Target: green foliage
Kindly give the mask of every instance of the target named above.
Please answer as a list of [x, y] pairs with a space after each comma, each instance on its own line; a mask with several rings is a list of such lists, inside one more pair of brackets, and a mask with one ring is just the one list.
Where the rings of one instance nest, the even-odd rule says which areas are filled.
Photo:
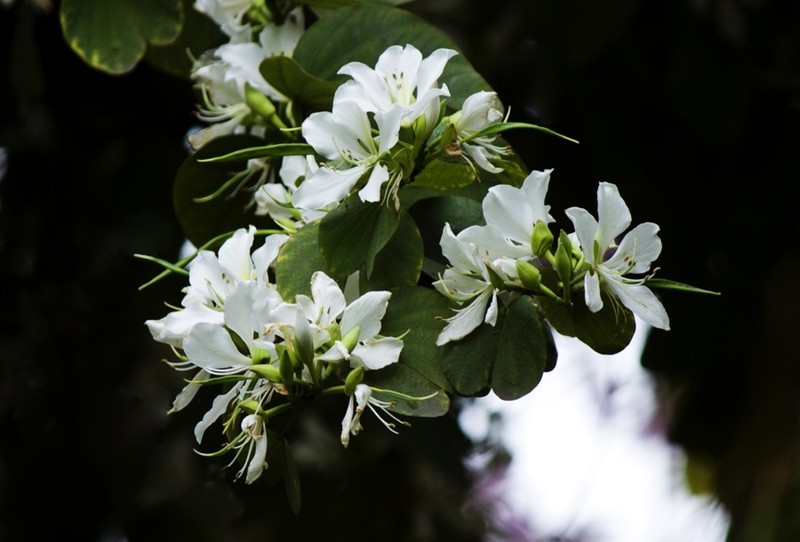
[[325, 260], [321, 254], [318, 241], [319, 231], [319, 223], [312, 223], [302, 228], [290, 237], [279, 254], [276, 263], [276, 279], [278, 291], [287, 302], [294, 302], [296, 294], [311, 295], [310, 283], [314, 271], [322, 271], [341, 283], [345, 275], [337, 275], [328, 268]]
[[75, 53], [89, 65], [99, 70], [116, 75], [130, 72], [144, 55], [148, 45], [166, 45], [176, 40], [181, 32], [184, 20], [182, 0], [62, 0], [60, 8], [60, 21], [65, 38]]
[[376, 256], [371, 275], [367, 278], [365, 272], [361, 281], [362, 291], [369, 290], [389, 290], [396, 287], [406, 285], [416, 285], [421, 273], [424, 254], [424, 247], [421, 234], [415, 222], [407, 212], [401, 211], [399, 222], [394, 233], [381, 251]]
[[260, 66], [260, 71], [265, 80], [277, 90], [292, 100], [304, 105], [312, 110], [331, 110], [334, 92], [338, 86], [337, 83], [316, 77], [306, 72], [294, 58], [283, 56], [273, 56], [265, 59]]
[[259, 226], [268, 226], [269, 222], [245, 214], [245, 210], [251, 205], [252, 195], [248, 190], [236, 190], [237, 186], [228, 186], [224, 193], [212, 198], [207, 196], [219, 192], [220, 188], [225, 186], [234, 174], [246, 170], [246, 161], [206, 163], [201, 160], [227, 154], [242, 148], [252, 147], [264, 141], [248, 136], [227, 136], [214, 139], [194, 154], [186, 159], [177, 172], [173, 192], [173, 201], [176, 215], [187, 238], [197, 247], [219, 234], [252, 224]]

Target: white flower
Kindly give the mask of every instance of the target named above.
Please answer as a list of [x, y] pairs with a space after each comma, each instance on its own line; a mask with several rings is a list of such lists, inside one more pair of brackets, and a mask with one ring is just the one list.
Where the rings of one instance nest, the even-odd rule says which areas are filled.
[[155, 340], [181, 348], [184, 340], [194, 326], [201, 323], [205, 323], [220, 326], [224, 323], [223, 311], [226, 300], [240, 281], [256, 281], [267, 289], [261, 295], [271, 298], [273, 303], [279, 302], [279, 296], [269, 281], [269, 269], [274, 261], [281, 246], [288, 240], [288, 236], [280, 234], [266, 237], [262, 246], [251, 254], [250, 251], [255, 237], [255, 228], [251, 226], [248, 230], [242, 228], [236, 231], [220, 248], [217, 254], [207, 250], [201, 251], [189, 267], [189, 286], [183, 289], [185, 295], [181, 303], [184, 309], [172, 312], [160, 320], [149, 320], [145, 322]]
[[460, 112], [453, 115], [455, 119], [453, 123], [460, 146], [469, 160], [488, 172], [495, 173], [503, 172], [502, 168], [493, 165], [489, 160], [500, 155], [510, 154], [508, 148], [493, 144], [495, 137], [474, 137], [477, 133], [503, 119], [502, 113], [495, 107], [498, 95], [494, 92], [480, 91], [466, 98]]
[[438, 49], [429, 56], [423, 59], [419, 50], [410, 44], [403, 47], [396, 45], [390, 47], [380, 55], [374, 69], [359, 62], [351, 62], [342, 67], [338, 73], [351, 76], [353, 79], [340, 86], [335, 97], [335, 101], [350, 100], [358, 104], [366, 111], [373, 112], [377, 122], [397, 127], [410, 125], [421, 116], [425, 117], [426, 135], [431, 132], [439, 119], [440, 109], [439, 97], [449, 97], [449, 92], [445, 84], [437, 88], [437, 82], [447, 63], [457, 52], [450, 49]]
[[467, 228], [459, 234], [459, 239], [476, 244], [488, 253], [491, 259], [508, 258], [512, 259], [532, 257], [531, 236], [538, 221], [549, 223], [555, 221], [550, 214], [550, 206], [544, 203], [552, 169], [541, 171], [533, 171], [524, 180], [521, 188], [505, 185], [492, 186], [482, 203], [486, 226], [474, 226]]
[[243, 33], [246, 28], [242, 25], [242, 20], [245, 14], [252, 5], [252, 0], [195, 0], [194, 8], [198, 11], [206, 15], [219, 25], [223, 32], [232, 37]]
[[585, 301], [591, 312], [597, 312], [602, 308], [603, 302], [600, 294], [602, 289], [653, 327], [669, 330], [669, 320], [664, 307], [653, 293], [644, 285], [646, 278], [630, 278], [627, 274], [643, 274], [648, 272], [652, 263], [660, 254], [662, 246], [658, 235], [659, 227], [653, 223], [644, 223], [637, 226], [625, 235], [618, 246], [614, 240], [631, 225], [631, 215], [616, 186], [612, 184], [603, 182], [598, 187], [598, 221], [585, 209], [574, 207], [565, 212], [575, 226], [575, 232], [589, 269], [584, 278]]
[[363, 429], [360, 420], [365, 408], [369, 407], [375, 415], [384, 425], [388, 429], [396, 434], [397, 432], [393, 423], [387, 421], [377, 412], [376, 407], [384, 412], [388, 417], [397, 422], [404, 425], [409, 425], [397, 418], [388, 410], [392, 405], [392, 403], [380, 400], [372, 396], [372, 388], [365, 384], [358, 384], [352, 396], [350, 396], [346, 413], [342, 421], [342, 429], [340, 439], [342, 444], [346, 449], [349, 444], [351, 435], [356, 435]]
[[295, 208], [317, 210], [336, 205], [347, 196], [350, 191], [363, 176], [369, 173], [369, 178], [365, 187], [359, 191], [362, 201], [380, 201], [380, 187], [391, 177], [388, 168], [378, 162], [381, 156], [398, 142], [399, 134], [398, 129], [390, 130], [378, 123], [379, 136], [373, 137], [369, 116], [354, 102], [347, 101], [334, 104], [332, 111], [312, 113], [302, 124], [303, 137], [317, 152], [331, 161], [304, 180], [293, 196], [292, 201]]
[[305, 224], [312, 222], [323, 217], [331, 209], [295, 209], [292, 204], [292, 198], [298, 187], [298, 183], [304, 179], [313, 175], [319, 168], [314, 157], [310, 156], [287, 156], [282, 159], [282, 164], [279, 171], [280, 183], [273, 182], [262, 184], [253, 196], [257, 206], [255, 215], [268, 215], [278, 222], [290, 223], [294, 229], [298, 229]]
[[237, 452], [230, 464], [234, 463], [245, 449], [247, 450], [243, 461], [243, 465], [236, 475], [237, 480], [246, 472], [245, 483], [250, 484], [260, 477], [263, 472], [268, 466], [266, 459], [268, 437], [266, 429], [266, 422], [262, 416], [255, 414], [251, 414], [244, 417], [241, 423], [241, 432], [234, 446]]
[[461, 339], [473, 331], [483, 322], [493, 326], [496, 324], [498, 312], [497, 294], [499, 290], [492, 283], [490, 271], [502, 279], [508, 279], [500, 268], [489, 263], [487, 254], [482, 255], [478, 245], [465, 241], [462, 237], [463, 232], [457, 236], [453, 233], [449, 223], [445, 223], [440, 242], [443, 255], [447, 258], [451, 265], [433, 285], [440, 293], [462, 304], [468, 303], [467, 307], [457, 310], [455, 316], [445, 319], [449, 323], [437, 337], [436, 344], [440, 346], [452, 341]]

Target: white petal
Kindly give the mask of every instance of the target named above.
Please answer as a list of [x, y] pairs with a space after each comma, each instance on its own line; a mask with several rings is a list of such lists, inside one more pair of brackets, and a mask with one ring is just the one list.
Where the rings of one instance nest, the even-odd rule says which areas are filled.
[[457, 311], [456, 315], [448, 319], [448, 324], [437, 337], [436, 344], [442, 346], [448, 342], [458, 340], [466, 336], [479, 326], [485, 320], [486, 310], [490, 298], [493, 294], [493, 289], [487, 286], [486, 290], [477, 297], [467, 306]]
[[257, 280], [265, 284], [269, 283], [268, 270], [277, 257], [281, 247], [289, 240], [289, 235], [279, 234], [273, 234], [266, 237], [262, 246], [253, 252], [252, 257], [255, 267]]
[[341, 428], [340, 440], [343, 446], [347, 449], [350, 439], [350, 432], [353, 425], [353, 421], [355, 410], [355, 404], [354, 397], [351, 395], [349, 399], [345, 415], [342, 421]]
[[359, 195], [362, 201], [369, 202], [377, 202], [381, 200], [381, 188], [385, 182], [389, 179], [388, 169], [383, 164], [378, 164], [373, 169], [366, 185], [359, 191]]
[[240, 372], [252, 364], [252, 360], [238, 351], [229, 334], [224, 328], [210, 324], [202, 323], [195, 326], [184, 341], [184, 349], [187, 356], [196, 366], [206, 369], [210, 374], [229, 374]]
[[624, 306], [625, 306], [647, 323], [654, 327], [665, 330], [669, 330], [669, 319], [665, 309], [661, 303], [652, 291], [644, 285], [634, 284], [625, 284], [609, 279], [606, 283], [607, 287], [617, 296]]
[[240, 282], [236, 287], [226, 301], [224, 318], [226, 326], [240, 337], [249, 350], [252, 348], [253, 335], [254, 331], [253, 318], [253, 298], [256, 288], [256, 284], [252, 282]]
[[312, 275], [311, 284], [311, 290], [314, 301], [321, 313], [314, 321], [321, 327], [326, 327], [338, 317], [346, 307], [345, 296], [337, 283], [331, 278], [323, 272], [317, 271]]
[[195, 325], [201, 323], [209, 323], [219, 325], [223, 324], [223, 313], [201, 304], [193, 304], [179, 311], [172, 312], [162, 319], [158, 320], [149, 320], [145, 322], [154, 340], [180, 348], [185, 338]]
[[258, 438], [255, 444], [255, 450], [250, 460], [247, 470], [245, 481], [245, 483], [250, 484], [260, 477], [266, 465], [266, 458], [268, 438], [265, 430]]
[[204, 370], [201, 370], [196, 373], [192, 379], [193, 382], [188, 383], [175, 398], [169, 413], [173, 413], [181, 410], [187, 406], [192, 400], [201, 386], [197, 381], [201, 381], [206, 379], [209, 377], [209, 373]]
[[549, 184], [550, 176], [553, 170], [549, 169], [541, 171], [532, 171], [523, 182], [521, 189], [527, 202], [531, 206], [534, 216], [537, 220], [542, 220], [547, 223], [553, 222], [554, 218], [549, 214], [550, 206], [544, 204]]
[[498, 305], [496, 292], [493, 288], [492, 292], [491, 301], [487, 310], [484, 320], [484, 322], [494, 327], [496, 324], [498, 313]]
[[[609, 268], [624, 270], [628, 273], [638, 274], [649, 271], [651, 264], [660, 254], [662, 247], [661, 239], [657, 236], [660, 227], [653, 223], [644, 223], [637, 226], [626, 234], [615, 253], [605, 264]], [[636, 264], [630, 267], [631, 262]]]
[[457, 52], [451, 49], [440, 48], [436, 50], [423, 60], [420, 64], [418, 72], [416, 84], [417, 88], [417, 95], [424, 94], [426, 91], [434, 86], [444, 70], [449, 59], [458, 54]]
[[403, 341], [393, 337], [382, 337], [384, 338], [370, 340], [365, 343], [356, 346], [350, 355], [350, 364], [351, 368], [362, 366], [370, 370], [376, 370], [385, 367], [398, 361], [400, 353], [403, 347]]
[[[575, 235], [576, 235], [587, 263], [591, 266], [601, 262], [596, 262], [594, 249], [595, 243], [595, 239], [598, 229], [598, 223], [590, 213], [584, 209], [576, 207], [570, 207], [565, 212], [572, 222], [575, 228]], [[602, 262], [602, 252], [599, 256]], [[603, 252], [607, 246], [601, 249]]]
[[219, 250], [219, 261], [222, 267], [232, 274], [234, 279], [243, 280], [250, 280], [253, 268], [252, 260], [250, 252], [254, 238], [255, 230], [255, 226], [250, 226], [248, 230], [241, 228], [235, 231], [232, 237], [225, 241]]
[[293, 196], [292, 203], [297, 208], [314, 210], [323, 209], [331, 205], [336, 205], [345, 198], [364, 173], [364, 167], [359, 166], [344, 170], [336, 170], [329, 167], [322, 167], [313, 175], [307, 178], [300, 186]]
[[605, 250], [614, 243], [615, 238], [627, 229], [631, 223], [631, 215], [627, 206], [621, 197], [615, 184], [600, 182], [597, 195], [598, 201], [598, 242], [601, 250]]
[[379, 333], [381, 326], [381, 321], [386, 311], [391, 294], [389, 291], [372, 291], [364, 294], [345, 309], [341, 319], [340, 328], [343, 337], [358, 325], [360, 329], [358, 340], [362, 341], [370, 339]]
[[215, 398], [210, 409], [206, 412], [200, 422], [197, 423], [194, 430], [197, 443], [201, 443], [205, 432], [209, 426], [215, 422], [226, 411], [228, 406], [241, 387], [243, 382], [238, 382], [226, 393]]
[[483, 213], [487, 223], [501, 231], [503, 235], [521, 245], [530, 246], [530, 239], [536, 220], [543, 218], [534, 215], [532, 207], [521, 190], [508, 185], [498, 185], [491, 188], [483, 201]]
[[470, 272], [479, 272], [474, 260], [470, 244], [463, 241], [454, 235], [449, 223], [445, 223], [440, 241], [440, 246], [442, 250], [442, 254], [450, 262], [451, 266], [457, 269]]
[[585, 275], [584, 280], [585, 301], [587, 306], [591, 312], [597, 312], [603, 308], [603, 301], [600, 294], [600, 286], [599, 275], [590, 272]]

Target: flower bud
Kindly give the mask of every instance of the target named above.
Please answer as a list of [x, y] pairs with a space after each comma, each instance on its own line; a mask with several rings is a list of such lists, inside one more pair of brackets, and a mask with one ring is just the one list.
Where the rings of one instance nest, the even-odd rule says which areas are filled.
[[517, 260], [516, 263], [517, 273], [521, 282], [528, 290], [537, 291], [541, 281], [541, 274], [540, 270], [527, 261], [521, 260]]
[[351, 352], [355, 347], [357, 345], [360, 332], [360, 326], [356, 326], [348, 332], [341, 340], [342, 345], [346, 348], [348, 352]]
[[365, 368], [363, 366], [359, 366], [351, 371], [347, 375], [344, 387], [345, 394], [350, 397], [354, 392], [357, 386], [363, 381]]
[[549, 228], [545, 222], [541, 220], [537, 220], [531, 236], [531, 246], [533, 254], [539, 256], [543, 256], [551, 249], [552, 243], [554, 238]]
[[573, 263], [571, 254], [572, 250], [572, 245], [567, 235], [562, 232], [559, 239], [559, 243], [555, 255], [556, 269], [558, 273], [565, 295], [568, 296], [573, 272]]
[[279, 383], [283, 381], [281, 373], [278, 368], [272, 365], [268, 364], [257, 364], [250, 367], [250, 371], [251, 371], [268, 380], [272, 382]]
[[245, 84], [245, 100], [248, 107], [253, 111], [271, 123], [276, 116], [276, 110], [274, 105], [270, 99], [260, 91], [256, 89], [248, 84]]
[[288, 350], [283, 350], [280, 356], [279, 363], [279, 371], [282, 383], [283, 382], [287, 387], [292, 383], [294, 375], [294, 367]]

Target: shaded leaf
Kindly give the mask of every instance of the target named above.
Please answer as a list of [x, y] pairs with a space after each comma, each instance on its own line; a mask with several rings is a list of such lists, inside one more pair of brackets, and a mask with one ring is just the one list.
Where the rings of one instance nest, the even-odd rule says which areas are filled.
[[241, 148], [263, 143], [260, 139], [248, 136], [228, 136], [214, 139], [185, 160], [177, 172], [173, 189], [173, 201], [176, 215], [186, 236], [195, 246], [199, 246], [218, 235], [251, 224], [261, 227], [267, 227], [271, 224], [266, 218], [256, 217], [247, 211], [252, 199], [252, 193], [246, 190], [239, 190], [236, 194], [232, 194], [234, 187], [230, 187], [225, 193], [207, 201], [197, 202], [196, 199], [205, 197], [216, 192], [235, 174], [246, 169], [246, 161], [219, 163], [201, 163], [199, 160], [225, 154]]
[[425, 199], [414, 205], [410, 211], [416, 222], [422, 235], [426, 257], [445, 263], [441, 253], [440, 242], [445, 222], [449, 223], [455, 234], [469, 226], [484, 223], [482, 207], [479, 202], [469, 198], [449, 196]]
[[556, 365], [551, 331], [540, 319], [539, 310], [530, 296], [522, 296], [511, 304], [503, 321], [491, 376], [491, 387], [498, 397], [505, 400], [513, 400], [525, 395], [535, 388], [547, 367]]
[[417, 286], [394, 289], [387, 310], [382, 322], [381, 334], [387, 336], [403, 336], [404, 345], [400, 357], [400, 363], [412, 369], [446, 391], [453, 392], [452, 387], [442, 371], [441, 364], [443, 349], [434, 343], [445, 324], [438, 316], [447, 313], [449, 306], [447, 299], [434, 290]]
[[318, 242], [319, 228], [319, 223], [315, 222], [305, 226], [292, 235], [281, 249], [276, 261], [276, 280], [278, 292], [286, 302], [294, 302], [295, 295], [300, 293], [311, 296], [310, 284], [313, 273], [317, 271], [322, 271], [341, 283], [342, 276], [336, 276], [327, 268], [325, 259], [321, 255]]
[[361, 280], [361, 290], [385, 290], [400, 286], [417, 284], [422, 268], [424, 252], [424, 247], [421, 235], [414, 221], [408, 213], [401, 212], [398, 226], [394, 234], [378, 254], [370, 278]]
[[601, 310], [596, 313], [591, 312], [586, 305], [582, 295], [573, 296], [572, 305], [566, 305], [543, 296], [539, 297], [538, 301], [548, 320], [555, 330], [564, 335], [577, 338], [599, 353], [604, 354], [614, 354], [620, 352], [631, 342], [635, 329], [635, 320], [633, 314], [626, 308], [620, 305], [618, 301], [610, 299], [606, 293], [602, 291], [603, 306]]
[[391, 410], [402, 415], [422, 417], [436, 417], [444, 415], [448, 412], [450, 404], [447, 394], [427, 378], [408, 366], [401, 363], [396, 363], [380, 370], [368, 372], [365, 378], [365, 383], [375, 387], [399, 392], [410, 397], [420, 398], [427, 397], [421, 400], [410, 400], [399, 397], [394, 394], [375, 392], [374, 396], [379, 400], [391, 401], [395, 403]]
[[260, 71], [265, 80], [277, 90], [294, 101], [298, 101], [314, 110], [330, 110], [332, 106], [333, 95], [338, 87], [338, 83], [313, 76], [304, 70], [295, 59], [285, 56], [273, 56], [265, 59], [260, 66]]
[[412, 184], [416, 186], [431, 187], [440, 190], [447, 190], [466, 186], [474, 182], [477, 178], [476, 172], [465, 159], [461, 158], [454, 159], [442, 159], [438, 158], [429, 162], [420, 173], [417, 174]]
[[144, 55], [148, 44], [163, 45], [174, 41], [180, 34], [183, 24], [182, 0], [62, 0], [60, 8], [60, 20], [65, 39], [76, 54], [89, 65], [99, 70], [116, 75], [130, 72]]
[[399, 223], [399, 216], [395, 211], [377, 203], [366, 203], [361, 201], [356, 193], [321, 220], [319, 230], [319, 247], [329, 269], [340, 276], [347, 276], [365, 264], [368, 279], [370, 278], [376, 255], [386, 244], [395, 232]]

